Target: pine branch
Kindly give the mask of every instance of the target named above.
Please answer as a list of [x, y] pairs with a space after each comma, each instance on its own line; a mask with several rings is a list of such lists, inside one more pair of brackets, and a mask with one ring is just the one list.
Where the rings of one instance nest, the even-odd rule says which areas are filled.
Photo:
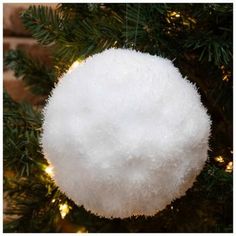
[[4, 143], [3, 147], [4, 160], [3, 158], [4, 166], [4, 170], [13, 171], [15, 172], [17, 176], [28, 176], [34, 172], [35, 168], [44, 164], [45, 166], [46, 162], [41, 153], [39, 146], [39, 139], [41, 123], [41, 117], [40, 113], [36, 112], [30, 105], [24, 104], [20, 105], [12, 101], [12, 99], [4, 91], [4, 105], [3, 109], [4, 113], [3, 120], [3, 131]]
[[227, 65], [232, 64], [232, 47], [231, 43], [227, 42], [222, 38], [221, 37], [217, 37], [210, 32], [201, 32], [203, 33], [198, 33], [198, 36], [194, 38], [194, 36], [189, 37], [184, 46], [186, 48], [195, 50], [199, 52], [199, 61], [204, 62], [204, 61], [213, 62], [216, 66]]
[[[33, 232], [40, 233], [56, 232], [60, 230], [60, 226], [58, 222], [61, 219], [59, 209], [59, 203], [63, 196], [59, 191], [47, 177], [42, 173], [36, 171], [37, 175], [33, 175], [28, 179], [21, 178], [13, 179], [8, 178], [6, 182], [5, 180], [4, 190], [7, 194], [6, 201], [8, 198], [9, 203], [7, 208], [3, 213], [8, 216], [17, 215], [17, 218], [8, 222], [4, 224], [4, 232], [16, 232], [20, 233]], [[52, 202], [54, 194], [57, 193], [57, 201]]]
[[3, 145], [4, 183], [4, 190], [5, 196], [4, 201], [7, 201], [8, 205], [4, 212], [5, 216], [18, 216], [4, 224], [4, 232], [55, 232], [60, 231], [60, 226], [58, 222], [61, 218], [59, 210], [59, 204], [67, 198], [59, 190], [49, 176], [45, 173], [45, 168], [48, 164], [43, 155], [40, 149], [39, 141], [39, 137], [41, 130], [41, 122], [42, 118], [40, 113], [35, 111], [30, 105], [24, 104], [19, 104], [13, 101], [8, 94], [4, 90], [3, 103], [4, 101], [3, 131], [4, 141]]
[[30, 6], [27, 10], [22, 13], [21, 18], [22, 21], [25, 27], [31, 32], [33, 37], [38, 40], [41, 44], [46, 45], [47, 45], [53, 42], [60, 37], [60, 32], [63, 31], [63, 28], [61, 16], [58, 12], [52, 10], [52, 8], [45, 6], [37, 6], [37, 7], [33, 5], [34, 6]]
[[15, 76], [18, 77], [22, 77], [23, 80], [33, 93], [41, 95], [48, 95], [54, 86], [55, 81], [56, 83], [56, 78], [54, 74], [53, 70], [47, 67], [43, 64], [37, 60], [33, 59], [26, 55], [23, 51], [17, 50], [10, 50], [7, 54], [4, 59], [4, 63], [7, 67], [15, 72]]
[[121, 47], [124, 43], [124, 39], [122, 35], [122, 29], [123, 19], [118, 15], [114, 12], [108, 8], [103, 8], [99, 7], [101, 8], [96, 9], [94, 14], [89, 17], [85, 17], [79, 20], [77, 18], [82, 16], [77, 16], [78, 12], [74, 12], [73, 19], [70, 21], [64, 23], [65, 29], [64, 36], [55, 42], [55, 52], [54, 57], [56, 66], [59, 76], [66, 71], [73, 62], [78, 59], [84, 59], [89, 56], [102, 51], [107, 48], [120, 46]]

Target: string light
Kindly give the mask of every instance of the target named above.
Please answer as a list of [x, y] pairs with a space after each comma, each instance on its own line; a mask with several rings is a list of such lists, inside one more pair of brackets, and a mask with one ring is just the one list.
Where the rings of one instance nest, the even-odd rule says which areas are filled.
[[178, 12], [172, 11], [174, 12], [170, 12], [169, 15], [169, 16], [174, 17], [178, 17], [176, 18], [180, 17], [180, 13]]
[[[181, 21], [183, 25], [184, 26], [188, 28], [195, 28], [196, 20], [196, 19], [189, 17], [188, 17], [180, 12], [172, 11], [168, 11], [167, 14], [166, 18], [165, 18], [168, 23], [170, 24], [172, 22], [176, 22], [174, 21], [178, 20], [176, 19], [181, 17]], [[167, 33], [169, 34], [168, 31]]]
[[80, 227], [77, 232], [78, 233], [88, 233], [88, 230], [84, 227]]
[[225, 170], [226, 172], [231, 173], [233, 170], [233, 162], [232, 161], [228, 163]]
[[224, 81], [228, 82], [229, 80], [229, 76], [228, 75], [224, 75], [222, 79]]
[[45, 172], [51, 177], [55, 176], [54, 175], [53, 171], [53, 167], [50, 165], [45, 168]]
[[228, 72], [225, 68], [223, 64], [220, 68], [221, 68], [222, 74], [223, 75], [222, 80], [228, 82], [230, 79], [230, 74], [231, 76], [230, 72]]
[[69, 213], [70, 209], [69, 205], [66, 203], [62, 204], [59, 204], [59, 208], [62, 219], [64, 219], [67, 214]]
[[224, 160], [222, 156], [218, 156], [214, 158], [217, 162], [222, 163], [224, 162]]
[[77, 60], [71, 65], [71, 66], [68, 70], [69, 73], [73, 71], [76, 67], [82, 63], [82, 59], [81, 61]]

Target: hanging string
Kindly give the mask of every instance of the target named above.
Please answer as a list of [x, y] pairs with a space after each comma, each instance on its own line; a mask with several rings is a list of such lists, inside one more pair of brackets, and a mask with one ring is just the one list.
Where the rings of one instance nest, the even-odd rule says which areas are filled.
[[138, 11], [136, 24], [135, 35], [134, 46], [136, 47], [137, 33], [139, 21], [140, 9], [140, 4], [138, 4]]
[[125, 48], [127, 48], [128, 35], [127, 34], [127, 24], [128, 26], [127, 19], [127, 2], [126, 4], [126, 8], [125, 21], [126, 22], [125, 25], [125, 38], [126, 36], [125, 43]]
[[[126, 3], [125, 21], [125, 48], [128, 48], [128, 19], [127, 15], [128, 9], [128, 4]], [[140, 14], [140, 4], [138, 4], [138, 10], [136, 24], [135, 29], [134, 44], [132, 44], [132, 47], [135, 47], [136, 46], [137, 38], [137, 34], [139, 22]]]

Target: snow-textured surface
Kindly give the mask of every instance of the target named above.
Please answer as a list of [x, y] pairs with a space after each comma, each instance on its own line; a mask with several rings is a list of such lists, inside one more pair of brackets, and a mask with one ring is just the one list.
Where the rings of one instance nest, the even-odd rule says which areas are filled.
[[61, 190], [78, 205], [82, 205], [88, 210], [100, 216], [125, 218], [134, 215], [153, 215], [163, 209], [175, 199], [185, 194], [186, 190], [190, 188], [203, 167], [207, 157], [211, 121], [201, 102], [200, 97], [195, 86], [182, 77], [179, 71], [170, 60], [126, 49], [109, 49], [88, 59], [63, 77], [53, 91], [44, 110], [44, 119], [42, 139], [42, 144], [45, 155], [54, 168], [54, 180]]

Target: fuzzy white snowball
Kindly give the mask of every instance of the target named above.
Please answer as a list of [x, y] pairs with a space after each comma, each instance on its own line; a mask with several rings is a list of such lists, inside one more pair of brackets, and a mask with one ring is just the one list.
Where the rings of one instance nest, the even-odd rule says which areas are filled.
[[93, 213], [107, 218], [114, 217], [124, 218], [136, 215], [153, 215], [163, 209], [175, 199], [185, 194], [186, 190], [190, 188], [203, 167], [207, 157], [211, 121], [201, 102], [200, 97], [195, 86], [181, 76], [179, 71], [170, 60], [155, 56], [126, 49], [109, 49], [88, 59], [63, 77], [53, 91], [44, 112], [44, 119], [42, 139], [42, 144], [45, 155], [54, 168], [54, 180], [61, 190], [78, 205], [82, 205]]

